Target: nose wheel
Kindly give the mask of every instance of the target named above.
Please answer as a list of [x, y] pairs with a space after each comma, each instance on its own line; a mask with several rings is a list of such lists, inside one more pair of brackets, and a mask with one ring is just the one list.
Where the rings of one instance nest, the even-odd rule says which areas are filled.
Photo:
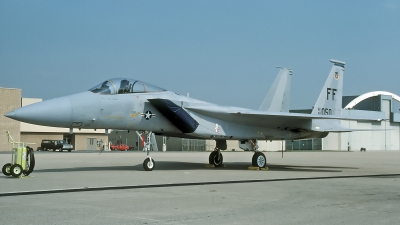
[[151, 157], [149, 157], [145, 159], [143, 163], [143, 168], [147, 171], [152, 171], [155, 166], [155, 162], [154, 161]]

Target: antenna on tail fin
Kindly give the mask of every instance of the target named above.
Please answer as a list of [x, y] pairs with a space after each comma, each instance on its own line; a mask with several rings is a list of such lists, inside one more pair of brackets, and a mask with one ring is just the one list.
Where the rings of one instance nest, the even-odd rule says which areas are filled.
[[343, 79], [344, 70], [345, 62], [343, 62], [331, 59], [330, 62], [334, 63], [323, 88], [312, 111], [312, 114], [331, 115], [341, 115], [342, 103]]

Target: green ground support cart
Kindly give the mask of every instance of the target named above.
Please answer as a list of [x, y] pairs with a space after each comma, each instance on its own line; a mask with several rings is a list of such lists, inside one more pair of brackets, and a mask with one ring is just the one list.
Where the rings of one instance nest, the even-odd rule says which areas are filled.
[[30, 144], [34, 144], [36, 143], [32, 143], [18, 142], [14, 141], [9, 132], [8, 130], [7, 132], [8, 138], [8, 142], [12, 144], [13, 145], [11, 163], [8, 163], [3, 166], [2, 171], [5, 176], [21, 177], [23, 173], [23, 175], [27, 176], [33, 171], [35, 164], [35, 160], [33, 150], [31, 147], [25, 145]]

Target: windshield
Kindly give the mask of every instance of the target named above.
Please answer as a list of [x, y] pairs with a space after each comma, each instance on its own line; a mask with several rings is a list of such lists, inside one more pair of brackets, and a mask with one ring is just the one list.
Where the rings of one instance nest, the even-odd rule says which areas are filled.
[[117, 78], [105, 81], [98, 85], [88, 90], [94, 93], [109, 95], [120, 94], [138, 93], [151, 92], [157, 92], [166, 91], [166, 90], [153, 85], [142, 82], [137, 80], [122, 78]]

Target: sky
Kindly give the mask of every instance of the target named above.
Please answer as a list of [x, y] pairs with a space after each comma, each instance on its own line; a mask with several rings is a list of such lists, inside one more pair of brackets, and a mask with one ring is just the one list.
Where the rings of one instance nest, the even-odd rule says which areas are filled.
[[22, 97], [49, 99], [85, 91], [107, 79], [118, 77], [124, 77], [141, 80], [184, 95], [188, 93], [194, 98], [218, 104], [258, 109], [279, 70], [275, 66], [287, 67], [293, 69], [290, 109], [304, 109], [313, 107], [332, 66], [329, 60], [334, 59], [346, 62], [343, 95], [358, 95], [372, 91], [389, 91], [400, 96], [400, 0], [334, 0], [305, 0], [257, 1], [217, 0], [124, 1], [78, 0], [36, 1], [0, 0], [0, 87], [22, 89]]

